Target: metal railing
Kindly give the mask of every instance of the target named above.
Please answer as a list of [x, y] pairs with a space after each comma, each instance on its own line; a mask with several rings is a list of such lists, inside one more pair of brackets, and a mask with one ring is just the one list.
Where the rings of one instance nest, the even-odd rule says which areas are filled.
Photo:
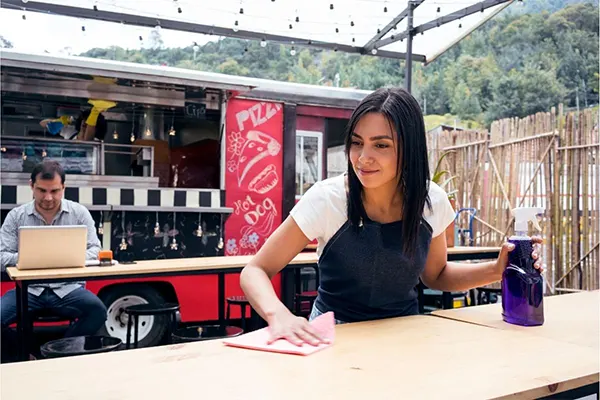
[[36, 164], [46, 158], [50, 158], [61, 163], [66, 173], [89, 175], [105, 175], [106, 169], [106, 154], [129, 156], [129, 168], [126, 174], [121, 173], [117, 175], [132, 175], [132, 162], [143, 168], [143, 177], [154, 177], [154, 147], [148, 146], [131, 144], [119, 144], [90, 141], [69, 140], [26, 136], [15, 136], [1, 135], [0, 140], [0, 168], [2, 172], [26, 172]]

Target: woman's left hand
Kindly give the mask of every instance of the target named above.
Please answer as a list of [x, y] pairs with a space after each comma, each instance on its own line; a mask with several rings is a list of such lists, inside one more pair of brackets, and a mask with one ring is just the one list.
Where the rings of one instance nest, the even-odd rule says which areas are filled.
[[[502, 247], [494, 269], [496, 273], [501, 276], [504, 270], [508, 264], [509, 253], [514, 250], [515, 247], [512, 243], [506, 242], [502, 246]], [[534, 244], [533, 247], [532, 258], [536, 260], [534, 266], [541, 274], [544, 270], [542, 265], [541, 252], [541, 246], [543, 243], [543, 239], [539, 237], [531, 237]]]

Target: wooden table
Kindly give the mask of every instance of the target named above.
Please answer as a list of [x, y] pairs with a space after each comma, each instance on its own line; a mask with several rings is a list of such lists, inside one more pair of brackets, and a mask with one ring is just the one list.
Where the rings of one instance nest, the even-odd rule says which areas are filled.
[[225, 347], [220, 340], [122, 351], [111, 353], [0, 365], [2, 384], [0, 396], [4, 400], [31, 399], [64, 400], [84, 398], [94, 400], [162, 399], [195, 396], [228, 399], [294, 400], [319, 399], [388, 399], [392, 398], [447, 399], [489, 399], [496, 398], [529, 399], [557, 393], [598, 382], [599, 364], [597, 354], [582, 346], [518, 332], [491, 328], [432, 316], [416, 316], [336, 326], [336, 342], [332, 347], [307, 357], [285, 355]]
[[[218, 274], [218, 292], [219, 302], [218, 307], [219, 323], [223, 324], [225, 317], [225, 274], [240, 272], [244, 266], [250, 262], [252, 256], [228, 256], [226, 257], [207, 257], [161, 260], [140, 261], [134, 264], [121, 264], [105, 267], [67, 268], [36, 270], [19, 270], [14, 267], [7, 268], [8, 275], [16, 284], [17, 310], [17, 334], [19, 341], [19, 359], [24, 360], [28, 359], [27, 345], [30, 337], [30, 326], [28, 316], [28, 285], [39, 283], [62, 282], [126, 278], [137, 278], [163, 276]], [[314, 253], [300, 253], [291, 261], [286, 269], [300, 268], [315, 265], [319, 259]]]
[[501, 315], [502, 311], [502, 304], [492, 304], [474, 307], [467, 307], [450, 310], [442, 310], [432, 311], [433, 315], [464, 322], [481, 325], [497, 329], [512, 331], [548, 338], [558, 341], [576, 344], [593, 348], [596, 355], [600, 349], [599, 343], [600, 339], [599, 318], [600, 291], [593, 291], [551, 296], [545, 296], [544, 301], [544, 325], [535, 327], [525, 327], [504, 322]]
[[[479, 259], [486, 259], [497, 258], [501, 248], [499, 247], [489, 247], [467, 246], [455, 246], [447, 249], [448, 257], [448, 261], [474, 260]], [[317, 244], [309, 243], [305, 248], [305, 250], [317, 250]]]

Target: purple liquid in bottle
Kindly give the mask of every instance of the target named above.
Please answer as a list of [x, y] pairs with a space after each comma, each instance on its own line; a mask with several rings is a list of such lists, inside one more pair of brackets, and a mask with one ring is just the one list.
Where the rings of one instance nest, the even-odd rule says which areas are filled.
[[543, 279], [541, 275], [534, 267], [535, 260], [531, 256], [533, 249], [533, 244], [530, 238], [525, 236], [515, 237], [510, 237], [509, 242], [515, 244], [515, 249], [509, 253], [509, 264], [503, 273], [502, 284], [502, 294], [503, 320], [509, 323], [525, 326], [531, 326], [542, 325], [544, 322], [543, 299]]

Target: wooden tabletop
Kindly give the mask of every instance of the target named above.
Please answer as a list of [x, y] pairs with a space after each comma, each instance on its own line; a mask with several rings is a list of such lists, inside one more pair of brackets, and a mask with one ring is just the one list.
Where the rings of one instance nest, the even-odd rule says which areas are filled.
[[[146, 274], [175, 272], [223, 270], [241, 268], [250, 262], [253, 256], [221, 256], [219, 257], [206, 257], [159, 260], [139, 261], [135, 264], [119, 264], [112, 266], [102, 267], [68, 268], [29, 270], [19, 270], [14, 267], [7, 268], [7, 273], [12, 280], [30, 280], [76, 278], [87, 278], [107, 276], [125, 276], [135, 274]], [[317, 263], [319, 257], [314, 253], [300, 253], [289, 263], [292, 265]]]
[[599, 363], [597, 354], [585, 347], [513, 331], [507, 331], [430, 316], [414, 316], [337, 326], [335, 343], [332, 347], [307, 357], [286, 355], [226, 347], [220, 340], [115, 352], [106, 354], [73, 357], [1, 365], [2, 387], [0, 393], [3, 400], [31, 399], [64, 400], [72, 399], [109, 400], [183, 398], [200, 392], [202, 397], [273, 400], [396, 398], [445, 399], [490, 399], [494, 398], [531, 399], [598, 382]]
[[[12, 280], [31, 280], [77, 278], [88, 278], [108, 276], [125, 276], [135, 274], [146, 274], [176, 272], [223, 270], [240, 268], [248, 264], [253, 256], [219, 256], [215, 257], [183, 258], [177, 259], [139, 261], [135, 264], [119, 264], [114, 266], [102, 267], [68, 268], [29, 270], [19, 270], [14, 267], [7, 268], [7, 273]], [[448, 254], [466, 254], [486, 252], [497, 252], [500, 248], [492, 247], [453, 247], [448, 249]], [[305, 264], [316, 264], [319, 256], [314, 252], [299, 253], [292, 261], [290, 265]]]
[[490, 247], [468, 246], [455, 246], [453, 247], [448, 247], [446, 252], [450, 255], [465, 254], [484, 253], [489, 253], [500, 252], [501, 247]]
[[473, 307], [469, 307], [447, 310], [437, 310], [431, 313], [437, 316], [499, 329], [519, 332], [548, 338], [563, 342], [578, 344], [594, 348], [597, 355], [600, 341], [599, 316], [600, 291], [594, 291], [552, 296], [545, 296], [544, 301], [544, 325], [535, 327], [525, 327], [504, 322], [501, 317], [502, 307], [500, 303]]

